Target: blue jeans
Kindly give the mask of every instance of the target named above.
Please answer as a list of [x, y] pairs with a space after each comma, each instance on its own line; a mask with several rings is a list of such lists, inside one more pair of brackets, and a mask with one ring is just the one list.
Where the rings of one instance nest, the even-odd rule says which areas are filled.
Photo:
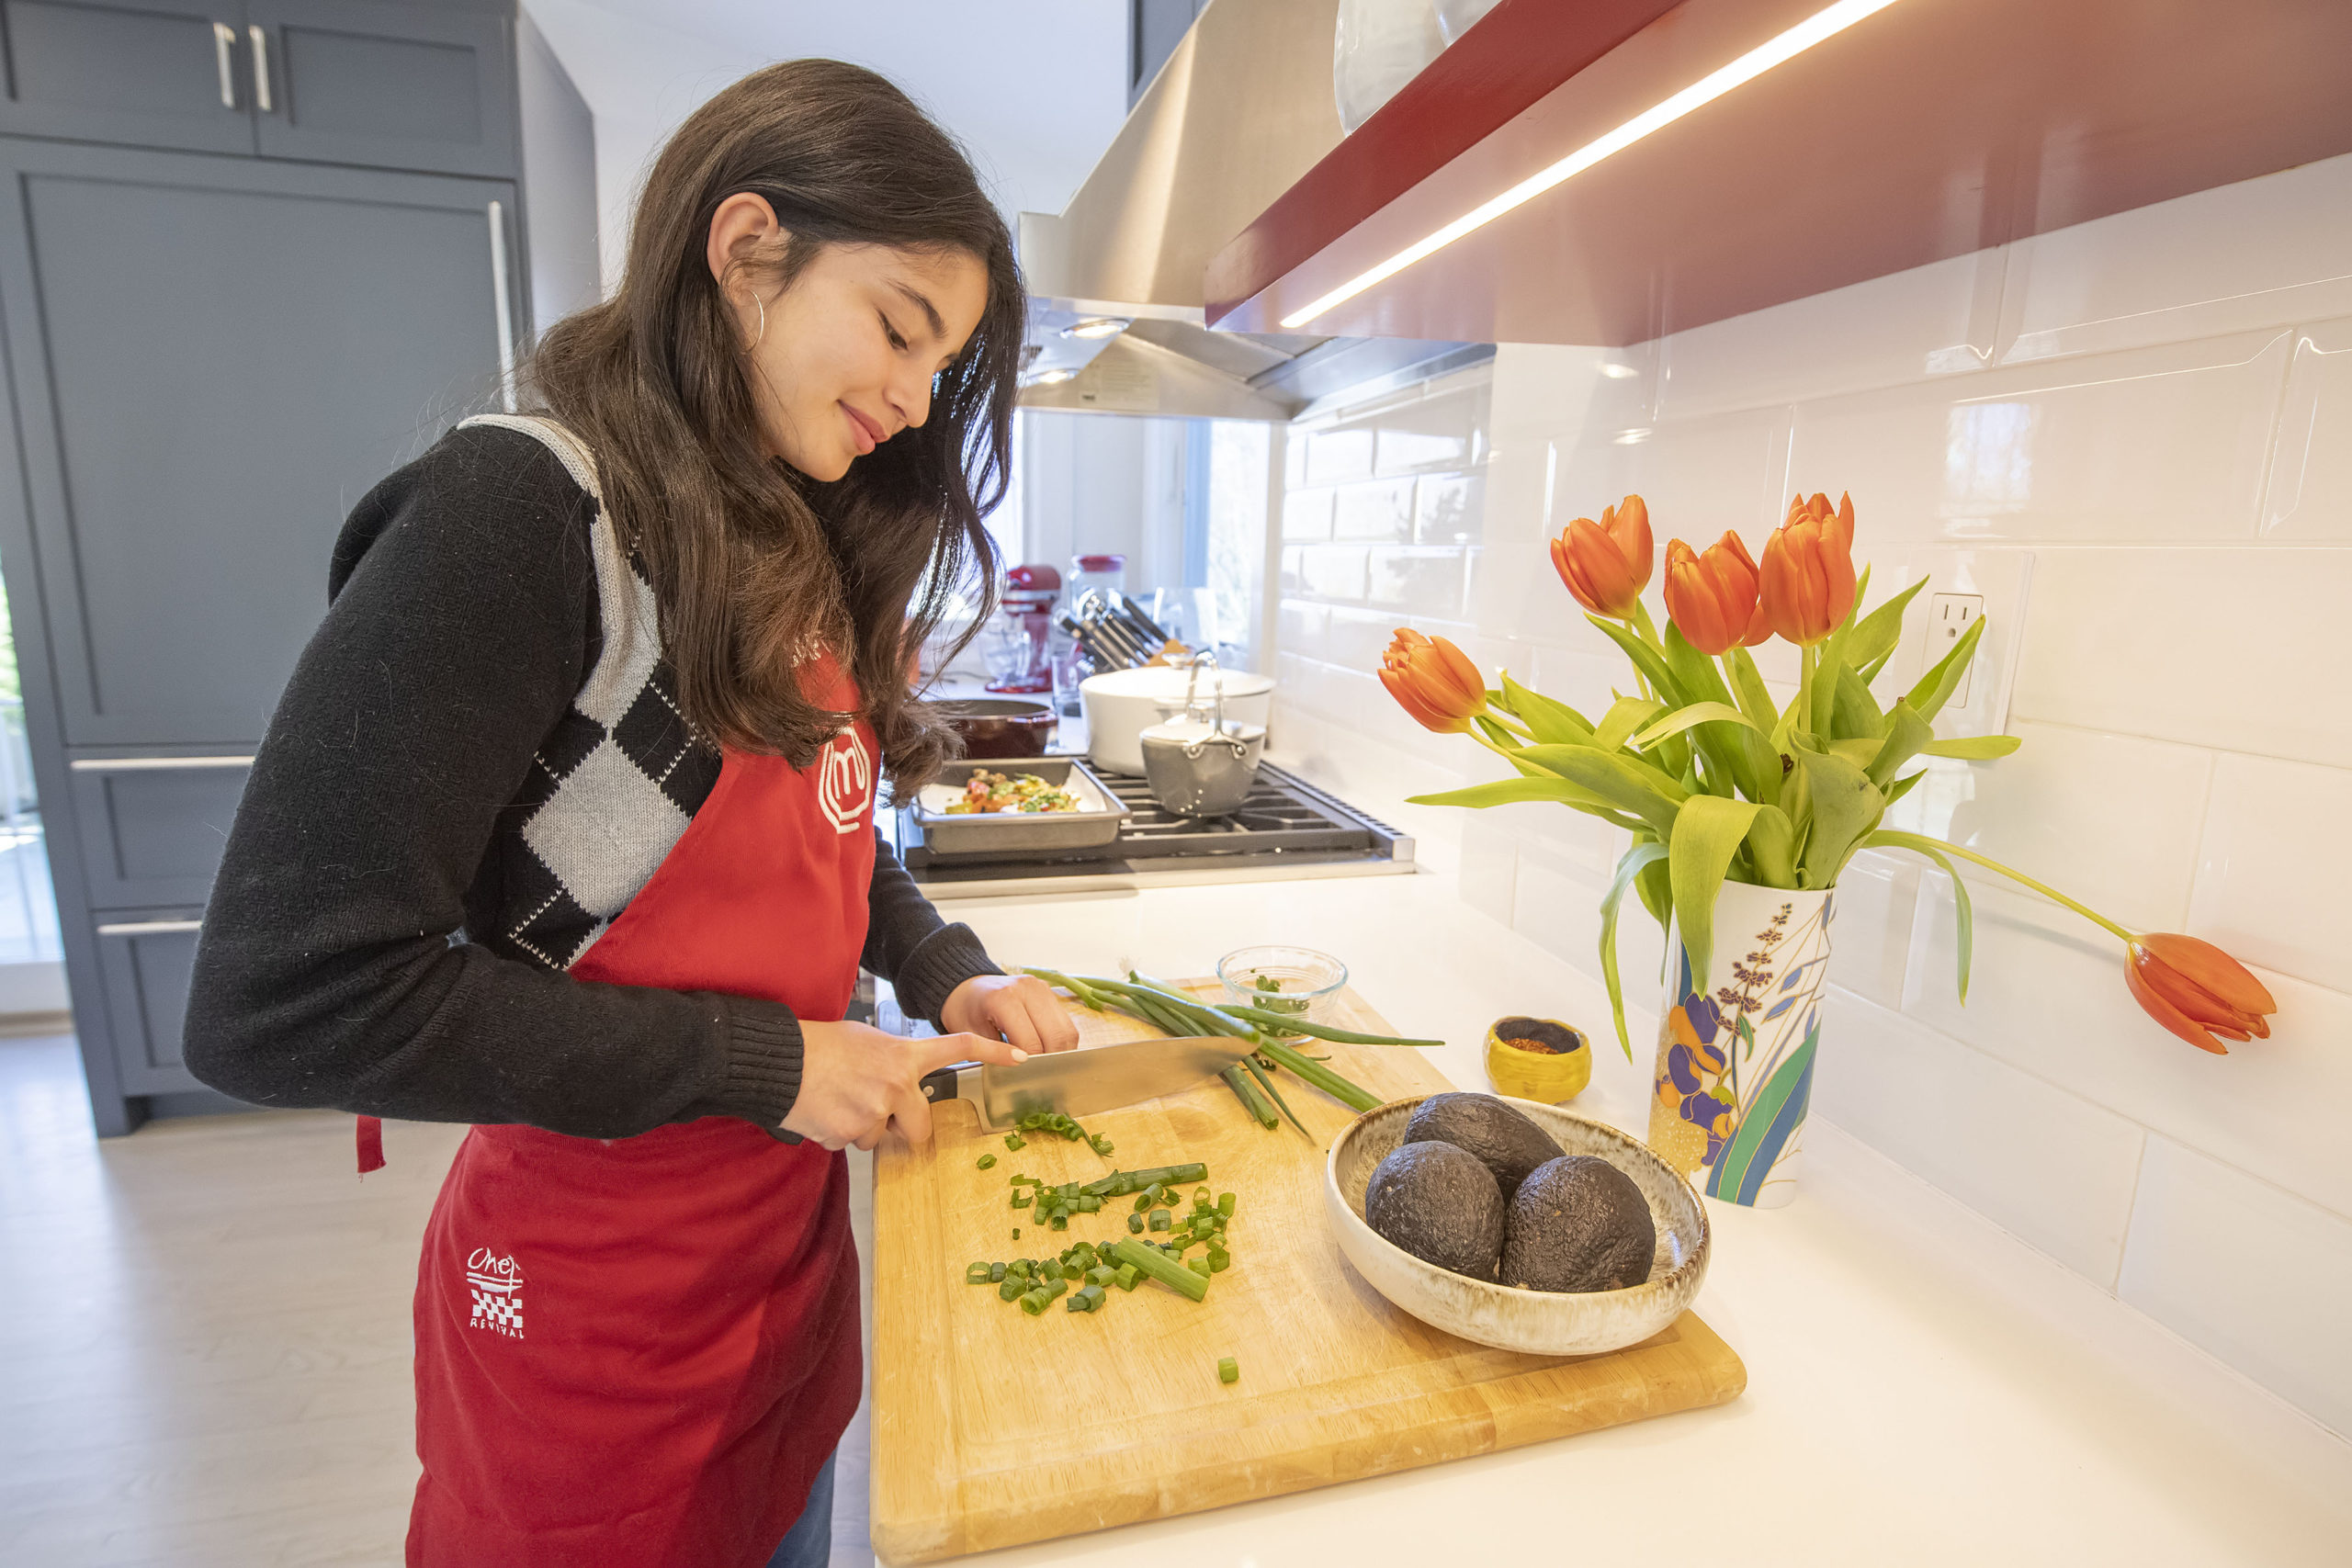
[[766, 1568], [825, 1568], [830, 1560], [836, 1454], [829, 1456], [813, 1481], [801, 1516], [793, 1525], [770, 1559]]

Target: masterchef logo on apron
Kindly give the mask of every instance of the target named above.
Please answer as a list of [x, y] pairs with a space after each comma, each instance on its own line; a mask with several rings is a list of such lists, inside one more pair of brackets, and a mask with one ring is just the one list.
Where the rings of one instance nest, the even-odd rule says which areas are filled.
[[523, 1274], [513, 1257], [497, 1255], [487, 1247], [476, 1247], [467, 1259], [466, 1280], [471, 1297], [469, 1325], [519, 1339], [524, 1337], [521, 1292]]
[[865, 824], [873, 795], [874, 781], [872, 761], [854, 729], [845, 729], [825, 747], [819, 759], [818, 795], [820, 811], [839, 835], [856, 832]]

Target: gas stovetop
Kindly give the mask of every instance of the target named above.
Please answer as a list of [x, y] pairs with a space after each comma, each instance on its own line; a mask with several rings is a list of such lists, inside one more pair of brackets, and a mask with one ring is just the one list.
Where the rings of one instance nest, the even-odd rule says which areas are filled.
[[901, 860], [933, 899], [1328, 876], [1408, 874], [1414, 870], [1414, 840], [1279, 767], [1261, 763], [1250, 795], [1237, 811], [1220, 818], [1189, 818], [1168, 813], [1156, 804], [1144, 779], [1097, 774], [1133, 814], [1114, 843], [1102, 848], [1054, 855], [939, 855], [931, 852], [910, 811], [893, 811], [888, 818]]

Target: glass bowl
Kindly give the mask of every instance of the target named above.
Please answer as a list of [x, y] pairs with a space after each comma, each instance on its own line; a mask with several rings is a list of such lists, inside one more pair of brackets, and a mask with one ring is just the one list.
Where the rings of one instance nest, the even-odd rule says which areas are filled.
[[[1216, 972], [1228, 1001], [1301, 1017], [1312, 1022], [1330, 1022], [1338, 992], [1347, 984], [1347, 967], [1336, 958], [1317, 951], [1285, 945], [1261, 945], [1234, 950], [1217, 962]], [[1279, 989], [1271, 989], [1258, 983], [1262, 979], [1278, 983]]]

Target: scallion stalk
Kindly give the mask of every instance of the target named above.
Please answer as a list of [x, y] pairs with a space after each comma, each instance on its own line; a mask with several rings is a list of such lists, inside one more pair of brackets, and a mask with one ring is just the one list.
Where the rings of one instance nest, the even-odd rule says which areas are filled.
[[1130, 1240], [1122, 1240], [1113, 1243], [1108, 1253], [1121, 1264], [1134, 1267], [1140, 1274], [1168, 1285], [1197, 1303], [1204, 1299], [1209, 1284], [1209, 1278], [1195, 1272], [1156, 1249]]
[[1360, 1112], [1371, 1110], [1384, 1103], [1380, 1098], [1280, 1042], [1261, 1037], [1259, 1047], [1270, 1058], [1305, 1081]]

